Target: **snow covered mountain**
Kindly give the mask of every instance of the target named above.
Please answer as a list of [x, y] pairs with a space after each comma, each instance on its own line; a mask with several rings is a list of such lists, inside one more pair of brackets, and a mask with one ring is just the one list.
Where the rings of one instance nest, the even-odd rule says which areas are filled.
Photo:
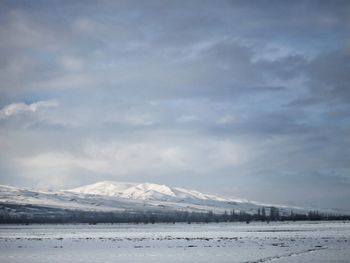
[[[234, 210], [236, 212], [242, 211], [252, 214], [256, 214], [258, 209], [264, 206], [270, 206], [272, 205], [266, 204], [216, 195], [201, 193], [197, 191], [163, 185], [148, 183], [124, 183], [118, 182], [105, 181], [68, 190], [52, 191], [42, 191], [26, 189], [0, 185], [0, 216], [20, 216], [24, 214], [28, 217], [35, 213], [47, 216], [51, 214], [64, 213], [70, 211], [95, 213], [104, 212], [127, 212], [134, 213], [155, 212], [159, 213], [166, 212], [184, 211], [193, 212], [206, 212], [211, 211], [215, 213], [221, 213]], [[297, 212], [307, 212], [307, 209], [287, 206], [273, 205], [279, 208], [281, 213], [289, 213], [291, 209]]]
[[171, 188], [165, 185], [162, 185], [150, 183], [144, 183], [140, 184], [132, 183], [124, 183], [109, 181], [105, 181], [81, 187], [70, 190], [67, 191], [80, 194], [89, 194], [113, 197], [127, 198], [131, 199], [144, 200], [176, 201], [193, 200], [209, 200], [227, 202], [233, 201], [238, 202], [242, 202], [242, 200], [234, 200], [217, 196], [215, 195], [204, 194], [197, 191], [174, 187], [175, 188]]
[[[0, 186], [0, 207], [10, 208], [15, 206], [17, 209], [25, 207], [64, 209], [80, 211], [100, 211], [104, 212], [113, 211], [133, 211], [137, 212], [144, 211], [182, 211], [205, 212], [211, 211], [215, 213], [222, 213], [226, 210], [244, 211], [248, 213], [256, 213], [257, 209], [265, 205], [259, 203], [243, 200], [202, 193], [197, 191], [163, 185], [148, 183], [129, 183], [105, 181], [73, 189], [56, 191], [38, 191], [7, 186]], [[287, 211], [290, 207], [280, 207]]]

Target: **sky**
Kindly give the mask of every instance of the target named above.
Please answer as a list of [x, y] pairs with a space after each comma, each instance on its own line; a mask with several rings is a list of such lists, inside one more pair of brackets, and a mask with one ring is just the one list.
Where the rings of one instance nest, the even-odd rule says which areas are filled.
[[350, 209], [350, 50], [350, 1], [187, 1], [132, 1], [35, 1], [1, 0], [0, 5], [0, 184], [24, 187], [67, 189], [104, 180], [157, 183], [273, 203], [331, 208]]

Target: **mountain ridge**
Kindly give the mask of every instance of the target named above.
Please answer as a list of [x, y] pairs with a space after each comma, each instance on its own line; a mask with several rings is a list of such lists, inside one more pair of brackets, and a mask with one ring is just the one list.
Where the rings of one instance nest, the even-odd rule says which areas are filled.
[[[205, 213], [212, 212], [215, 214], [221, 214], [232, 211], [236, 213], [257, 214], [262, 207], [277, 207], [282, 215], [290, 215], [292, 210], [297, 213], [306, 214], [312, 209], [285, 205], [267, 204], [257, 202], [211, 194], [202, 193], [198, 191], [177, 187], [170, 187], [165, 185], [150, 183], [138, 183], [107, 181], [103, 181], [71, 189], [54, 191], [50, 190], [37, 190], [0, 185], [0, 218], [16, 218], [24, 216], [30, 218], [35, 214], [45, 217], [48, 212], [54, 215], [68, 213], [72, 214], [84, 212], [94, 213], [95, 216], [102, 213], [160, 213], [164, 214], [178, 212], [186, 212]], [[342, 213], [338, 210], [325, 209], [320, 211], [326, 213]], [[343, 214], [350, 214], [348, 211], [343, 211]]]
[[205, 200], [227, 201], [242, 202], [248, 202], [247, 200], [230, 198], [217, 195], [213, 194], [202, 193], [198, 191], [179, 187], [170, 187], [166, 185], [162, 184], [148, 183], [132, 183], [128, 182], [106, 181], [103, 181], [87, 185], [80, 187], [71, 189], [66, 191], [75, 193], [92, 194], [104, 196], [110, 196], [128, 198], [146, 200], [150, 200], [159, 198], [163, 197], [174, 198], [191, 198]]

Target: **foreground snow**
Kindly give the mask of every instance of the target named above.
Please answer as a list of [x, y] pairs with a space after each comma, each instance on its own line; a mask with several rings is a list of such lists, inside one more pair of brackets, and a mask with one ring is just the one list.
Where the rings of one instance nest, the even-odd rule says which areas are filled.
[[306, 222], [302, 223], [275, 223], [267, 224], [263, 223], [243, 224], [238, 223], [216, 224], [191, 224], [119, 225], [32, 225], [28, 226], [18, 225], [0, 225], [0, 262], [97, 262], [225, 262], [348, 262], [350, 255], [350, 222]]

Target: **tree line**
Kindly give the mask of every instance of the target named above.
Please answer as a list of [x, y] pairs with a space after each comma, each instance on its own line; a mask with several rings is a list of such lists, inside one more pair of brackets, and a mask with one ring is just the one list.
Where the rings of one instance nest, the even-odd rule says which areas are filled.
[[[140, 224], [169, 223], [197, 223], [244, 222], [249, 223], [253, 221], [260, 221], [264, 222], [277, 221], [293, 221], [316, 220], [350, 220], [350, 216], [346, 215], [328, 214], [317, 211], [310, 211], [307, 213], [296, 213], [291, 210], [288, 214], [280, 212], [279, 208], [273, 207], [260, 207], [257, 211], [250, 213], [243, 211], [239, 211], [233, 210], [222, 213], [204, 212], [174, 211], [146, 211], [142, 212], [134, 211], [110, 212], [90, 211], [79, 211], [63, 209], [35, 207], [28, 207], [18, 213], [18, 207], [16, 212], [7, 213], [3, 211], [10, 208], [0, 207], [0, 223], [16, 223], [20, 224], [41, 223], [87, 223], [91, 224], [104, 223], [131, 223]], [[14, 211], [14, 206], [11, 210]]]

